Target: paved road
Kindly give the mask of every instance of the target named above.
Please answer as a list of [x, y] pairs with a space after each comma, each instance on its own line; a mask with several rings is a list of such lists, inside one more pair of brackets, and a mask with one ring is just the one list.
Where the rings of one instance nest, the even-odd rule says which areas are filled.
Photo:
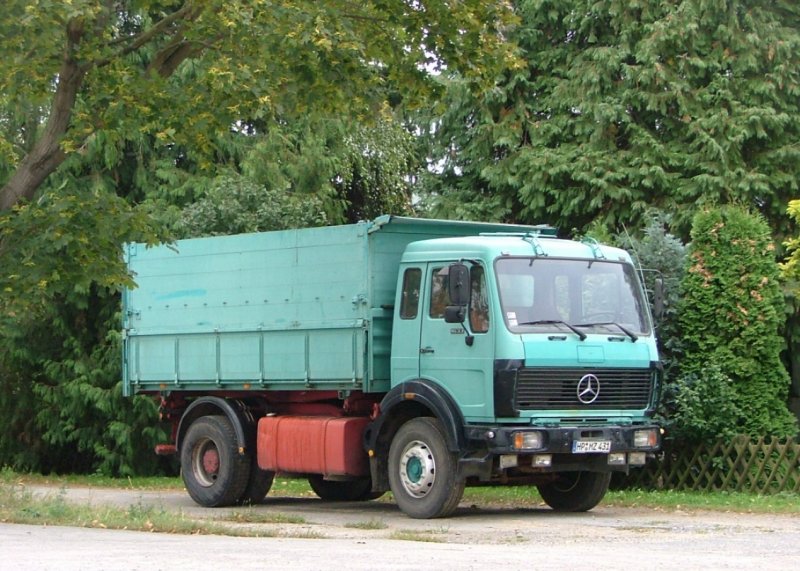
[[[505, 570], [558, 569], [735, 569], [796, 570], [800, 568], [800, 517], [727, 513], [599, 507], [587, 514], [558, 514], [546, 509], [503, 509], [463, 504], [452, 519], [427, 521], [407, 519], [392, 503], [332, 504], [315, 499], [268, 497], [264, 504], [249, 509], [259, 513], [278, 513], [298, 516], [302, 524], [251, 524], [280, 538], [242, 538], [222, 536], [185, 536], [108, 530], [0, 524], [0, 570], [33, 569], [99, 570], [270, 569], [314, 570], [319, 569], [376, 570], [435, 569], [439, 570], [496, 568]], [[32, 488], [36, 495], [63, 494], [68, 500], [121, 506], [150, 505], [196, 517], [226, 519], [232, 510], [198, 508], [184, 493], [84, 489], [62, 490]], [[382, 529], [360, 529], [352, 526], [379, 521]], [[396, 539], [411, 535], [438, 543]]]

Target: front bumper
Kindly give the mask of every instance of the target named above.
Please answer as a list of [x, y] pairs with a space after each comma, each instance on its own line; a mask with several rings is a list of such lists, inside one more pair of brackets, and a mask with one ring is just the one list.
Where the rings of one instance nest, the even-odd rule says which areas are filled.
[[[661, 445], [661, 436], [659, 427], [653, 424], [644, 425], [616, 426], [544, 427], [510, 427], [472, 426], [466, 428], [465, 433], [469, 442], [494, 454], [548, 453], [555, 454], [572, 454], [574, 443], [580, 441], [610, 441], [610, 452], [657, 452]], [[514, 445], [516, 434], [525, 433], [541, 433], [541, 446], [533, 448], [518, 448]], [[651, 431], [656, 435], [655, 443], [651, 440], [644, 446], [635, 444], [636, 432]]]
[[[462, 456], [459, 463], [463, 476], [476, 476], [485, 481], [507, 468], [524, 468], [527, 472], [595, 471], [626, 471], [632, 466], [640, 466], [661, 448], [661, 429], [655, 424], [625, 426], [581, 426], [549, 427], [467, 426], [465, 431], [471, 452]], [[537, 446], [523, 447], [519, 444], [532, 444]], [[522, 438], [523, 433], [535, 438]]]

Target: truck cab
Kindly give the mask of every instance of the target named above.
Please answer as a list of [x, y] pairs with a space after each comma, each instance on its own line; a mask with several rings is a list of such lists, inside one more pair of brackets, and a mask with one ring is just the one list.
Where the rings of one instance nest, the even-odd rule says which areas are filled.
[[[577, 511], [589, 509], [598, 503], [606, 491], [611, 473], [644, 464], [648, 453], [659, 449], [660, 431], [651, 420], [657, 401], [660, 367], [648, 304], [629, 253], [590, 241], [579, 242], [556, 239], [551, 229], [536, 232], [491, 234], [420, 241], [408, 245], [400, 263], [391, 350], [392, 387], [382, 404], [380, 426], [393, 417], [392, 409], [412, 411], [418, 399], [433, 411], [450, 451], [454, 453], [452, 488], [462, 481], [472, 484], [510, 482], [537, 484], [545, 501], [555, 508]], [[410, 447], [387, 472], [404, 474], [391, 488], [402, 488], [421, 505], [421, 483], [428, 485], [422, 467], [434, 472], [426, 447]], [[381, 440], [372, 440], [373, 459]], [[376, 465], [374, 477], [384, 471]]]

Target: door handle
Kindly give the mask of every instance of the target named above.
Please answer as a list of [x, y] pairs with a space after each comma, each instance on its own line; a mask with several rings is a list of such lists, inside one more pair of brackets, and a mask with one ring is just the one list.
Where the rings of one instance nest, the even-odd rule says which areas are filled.
[[424, 348], [420, 348], [420, 354], [430, 354], [434, 353], [434, 349], [431, 347], [422, 347]]

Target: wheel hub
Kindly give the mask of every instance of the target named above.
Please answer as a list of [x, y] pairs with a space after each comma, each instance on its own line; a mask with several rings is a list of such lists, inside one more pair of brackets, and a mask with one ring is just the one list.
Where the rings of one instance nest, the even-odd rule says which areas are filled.
[[196, 480], [202, 487], [211, 487], [216, 481], [219, 474], [220, 464], [220, 457], [219, 452], [214, 442], [210, 438], [198, 442], [193, 450], [192, 459], [192, 470]]
[[405, 490], [412, 496], [418, 498], [424, 497], [432, 488], [435, 478], [435, 463], [434, 458], [427, 444], [420, 441], [413, 441], [407, 445], [401, 456], [399, 469], [401, 482]]

